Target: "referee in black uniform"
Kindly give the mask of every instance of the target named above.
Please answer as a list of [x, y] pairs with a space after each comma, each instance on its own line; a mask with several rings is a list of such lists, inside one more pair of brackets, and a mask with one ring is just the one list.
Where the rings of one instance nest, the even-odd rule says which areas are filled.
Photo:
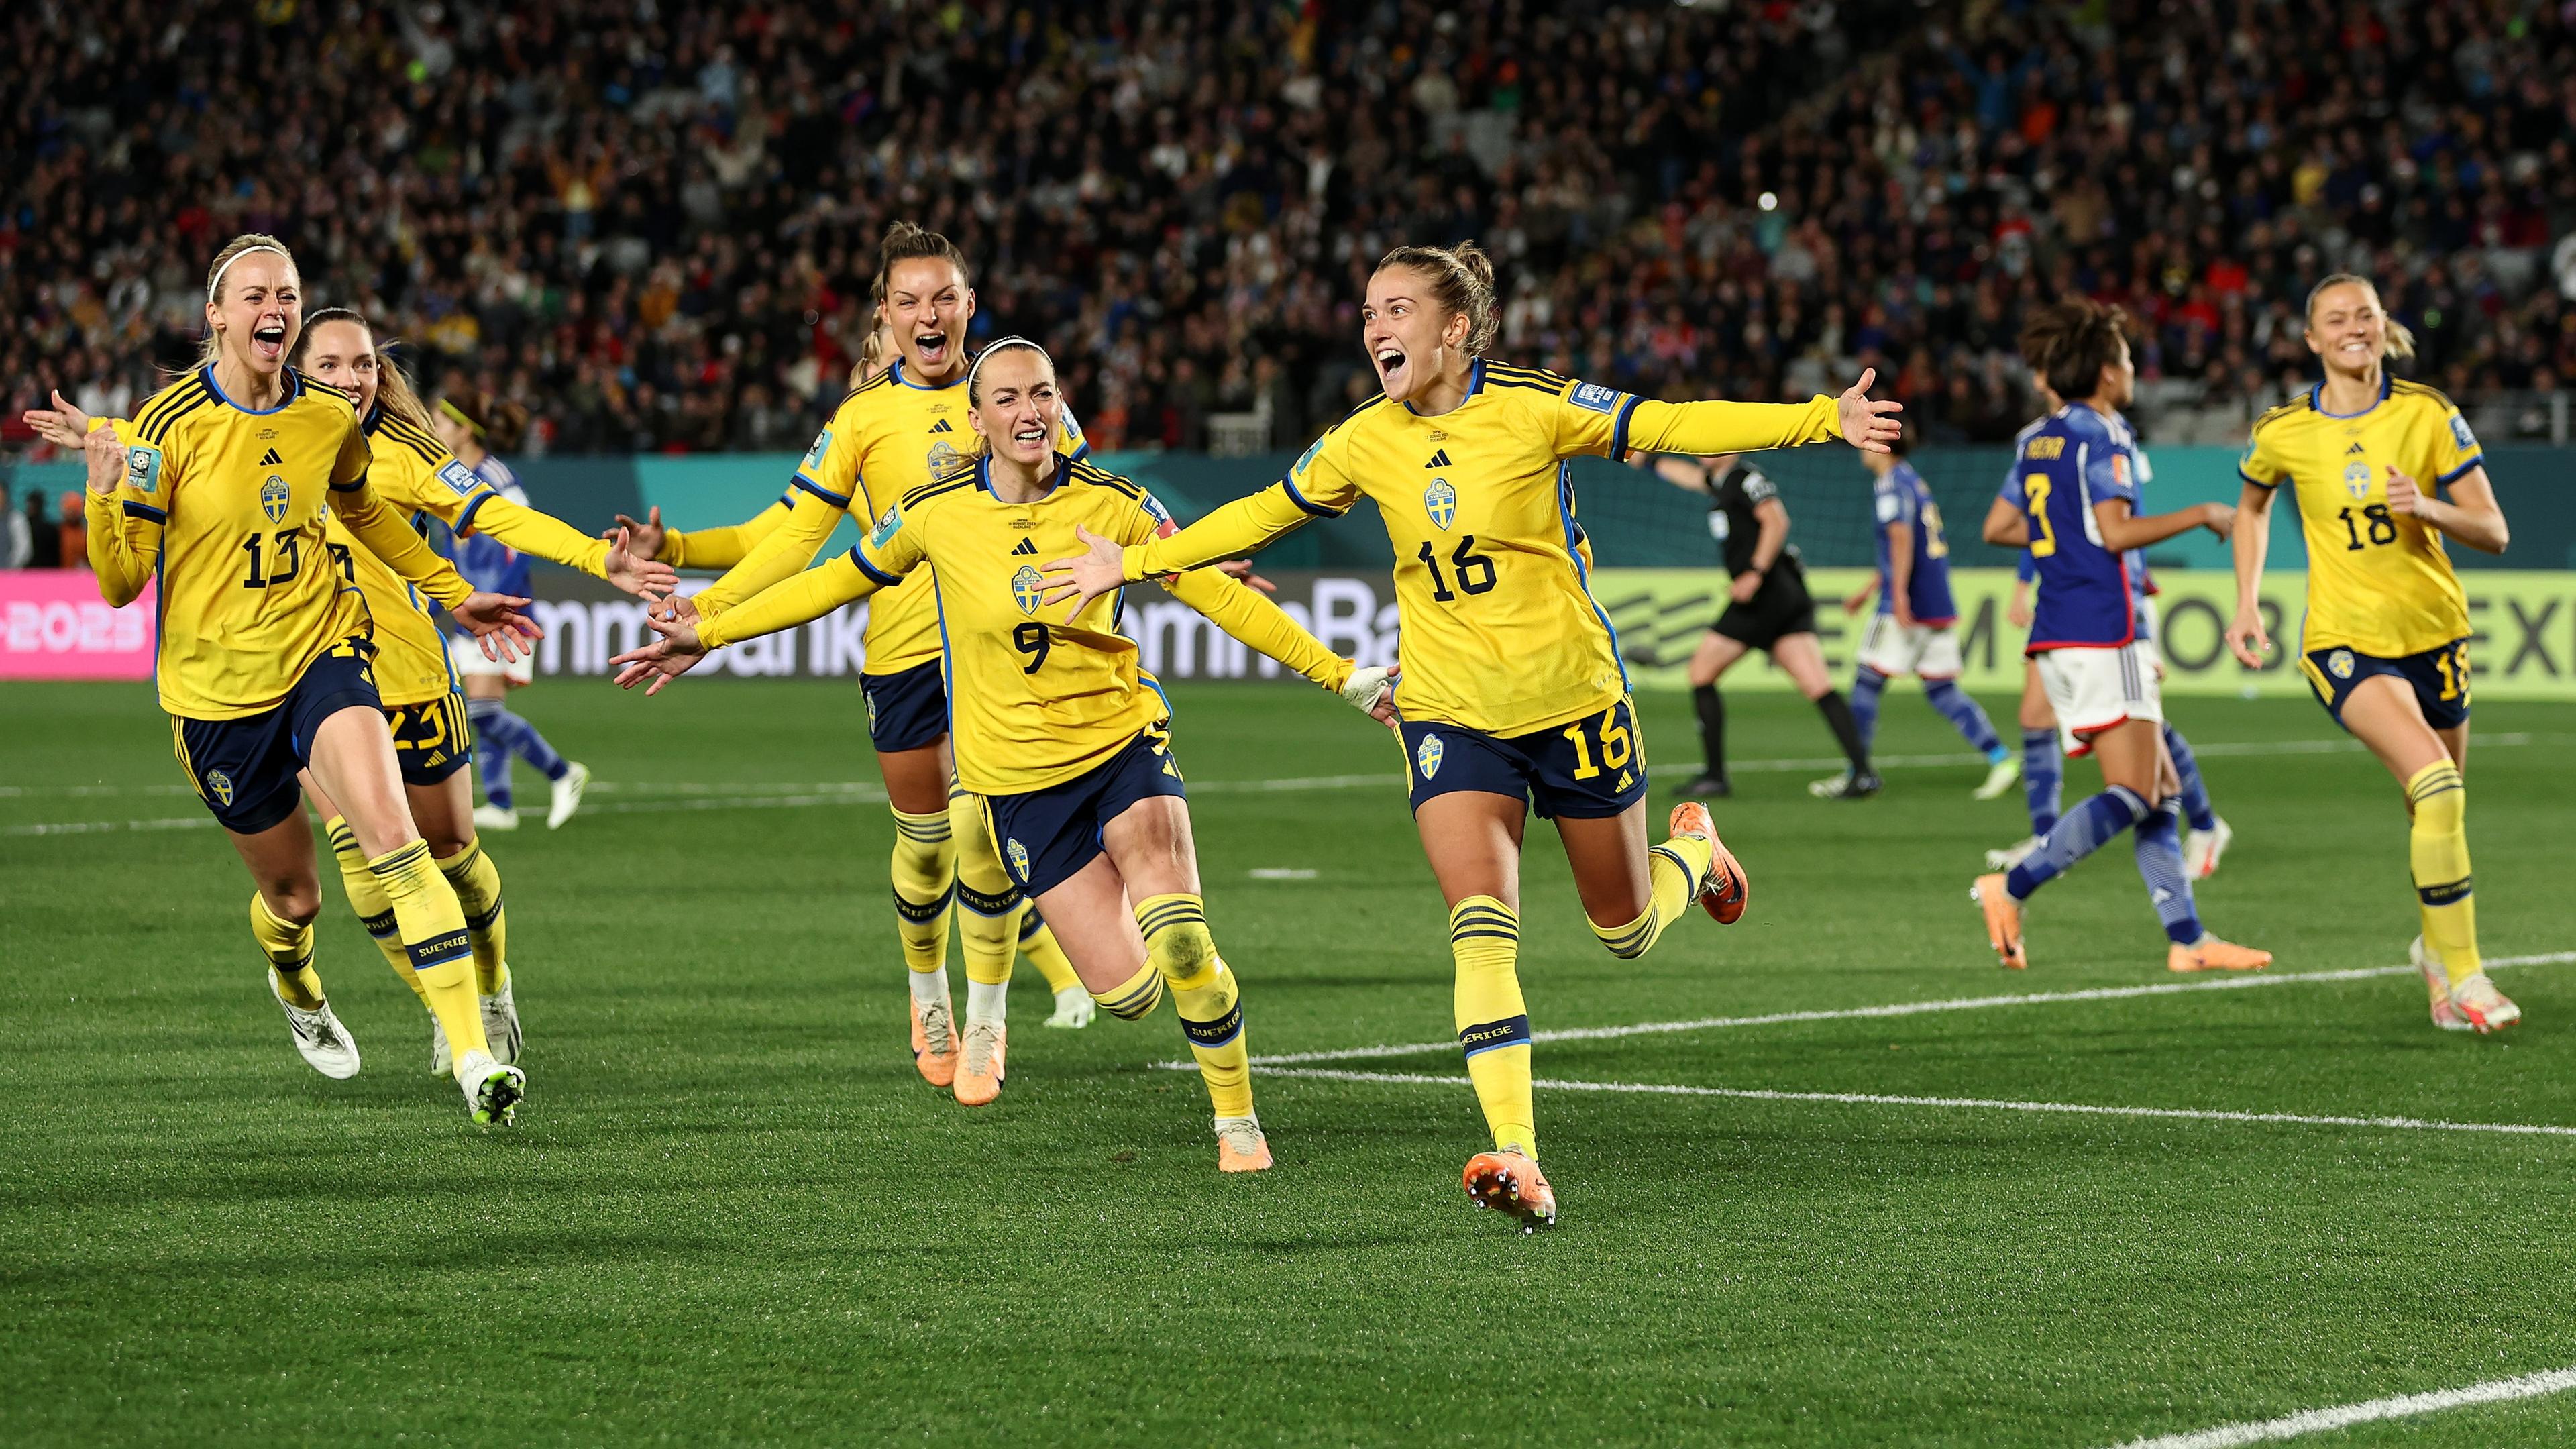
[[1788, 543], [1790, 518], [1771, 480], [1736, 454], [1691, 458], [1636, 453], [1629, 460], [1705, 501], [1709, 529], [1730, 579], [1728, 603], [1700, 641], [1687, 667], [1706, 757], [1705, 772], [1682, 785], [1676, 793], [1694, 798], [1730, 795], [1724, 744], [1724, 705], [1716, 686], [1720, 677], [1751, 650], [1765, 650], [1822, 713], [1851, 764], [1839, 796], [1851, 799], [1876, 793], [1880, 784], [1845, 698], [1834, 687], [1822, 656], [1813, 607], [1796, 548]]

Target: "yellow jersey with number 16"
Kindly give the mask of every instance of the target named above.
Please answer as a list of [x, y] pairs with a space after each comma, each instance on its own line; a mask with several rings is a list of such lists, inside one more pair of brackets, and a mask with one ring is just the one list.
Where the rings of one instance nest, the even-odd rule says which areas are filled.
[[2465, 599], [2437, 529], [2387, 506], [2388, 469], [2411, 476], [2427, 494], [2482, 465], [2483, 453], [2463, 416], [2443, 394], [2428, 386], [2388, 377], [2374, 405], [2348, 417], [2323, 410], [2322, 385], [2257, 419], [2239, 471], [2244, 481], [2268, 489], [2291, 484], [2308, 556], [2307, 599], [2301, 653], [2340, 646], [2381, 658], [2398, 658], [2438, 648], [2471, 634]]

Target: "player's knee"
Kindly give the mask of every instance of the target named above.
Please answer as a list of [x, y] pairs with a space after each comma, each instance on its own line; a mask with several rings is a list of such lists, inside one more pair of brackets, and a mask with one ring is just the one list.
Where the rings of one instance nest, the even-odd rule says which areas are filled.
[[1128, 1020], [1140, 1020], [1152, 1013], [1164, 995], [1164, 977], [1156, 962], [1149, 960], [1117, 985], [1093, 992], [1098, 1005], [1113, 1016]]
[[299, 927], [311, 924], [318, 916], [322, 904], [318, 878], [308, 875], [301, 878], [274, 878], [260, 883], [260, 894], [270, 913], [286, 924]]
[[423, 822], [420, 828], [434, 858], [444, 868], [461, 853], [476, 843], [477, 837], [469, 820], [434, 820]]
[[2445, 835], [2464, 829], [2466, 802], [2465, 784], [2455, 767], [2439, 766], [2420, 773], [2411, 785], [2414, 828], [2419, 832], [2435, 835]]
[[1199, 896], [1176, 894], [1149, 898], [1136, 906], [1137, 919], [1147, 944], [1150, 962], [1178, 989], [1188, 989], [1216, 962], [1216, 951]]
[[1615, 957], [1625, 960], [1641, 957], [1653, 945], [1657, 935], [1655, 914], [1650, 902], [1642, 913], [1630, 920], [1618, 925], [1605, 925], [1587, 918], [1587, 923], [1606, 950]]

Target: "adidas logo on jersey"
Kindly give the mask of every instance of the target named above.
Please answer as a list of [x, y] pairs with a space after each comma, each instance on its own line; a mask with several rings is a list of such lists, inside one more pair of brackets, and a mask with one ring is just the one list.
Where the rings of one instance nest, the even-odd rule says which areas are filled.
[[1032, 540], [1023, 538], [1010, 552], [1013, 556], [1024, 555], [1034, 556], [1038, 552], [1035, 548]]
[[2346, 456], [2362, 455], [2366, 452], [2362, 444], [2357, 441], [2347, 447]]
[[931, 434], [951, 433], [954, 431], [950, 422], [943, 418], [933, 425], [928, 431]]
[[282, 466], [282, 460], [276, 451], [272, 448], [265, 451], [257, 466], [267, 467]]
[[1443, 448], [1435, 451], [1434, 455], [1424, 466], [1428, 469], [1452, 466], [1451, 461]]

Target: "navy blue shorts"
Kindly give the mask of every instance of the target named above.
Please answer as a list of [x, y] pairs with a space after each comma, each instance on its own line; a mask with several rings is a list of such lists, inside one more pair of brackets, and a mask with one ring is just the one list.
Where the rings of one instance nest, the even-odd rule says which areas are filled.
[[2301, 667], [2318, 699], [2340, 725], [2344, 705], [2359, 682], [2375, 675], [2393, 675], [2413, 689], [2427, 723], [2439, 730], [2463, 725], [2470, 716], [2470, 664], [2467, 638], [2463, 638], [2427, 651], [2397, 658], [2374, 657], [2341, 647], [2310, 652], [2301, 657]]
[[471, 762], [472, 732], [463, 695], [453, 691], [437, 699], [419, 704], [383, 706], [395, 748], [402, 779], [407, 785], [424, 787], [438, 784]]
[[1035, 897], [1072, 877], [1103, 851], [1102, 828], [1137, 802], [1156, 796], [1186, 797], [1185, 783], [1169, 751], [1167, 729], [1159, 724], [1147, 729], [1103, 764], [1067, 783], [1029, 793], [987, 795], [993, 830], [1009, 873], [1027, 895]]
[[884, 754], [927, 748], [950, 731], [942, 660], [933, 661], [889, 675], [861, 674], [860, 682], [866, 705], [873, 748]]
[[1528, 800], [1542, 818], [1603, 818], [1618, 815], [1645, 796], [1648, 775], [1630, 702], [1624, 698], [1603, 714], [1528, 734], [1505, 738], [1437, 721], [1404, 721], [1400, 728], [1407, 751], [1410, 804], [1416, 811], [1433, 796], [1462, 791], [1494, 793]]
[[274, 827], [298, 811], [301, 798], [297, 773], [308, 763], [315, 730], [329, 716], [353, 705], [379, 711], [383, 707], [367, 661], [372, 649], [365, 641], [353, 639], [333, 648], [311, 664], [281, 704], [253, 716], [224, 720], [172, 719], [175, 753], [206, 805], [224, 829], [251, 835]]

